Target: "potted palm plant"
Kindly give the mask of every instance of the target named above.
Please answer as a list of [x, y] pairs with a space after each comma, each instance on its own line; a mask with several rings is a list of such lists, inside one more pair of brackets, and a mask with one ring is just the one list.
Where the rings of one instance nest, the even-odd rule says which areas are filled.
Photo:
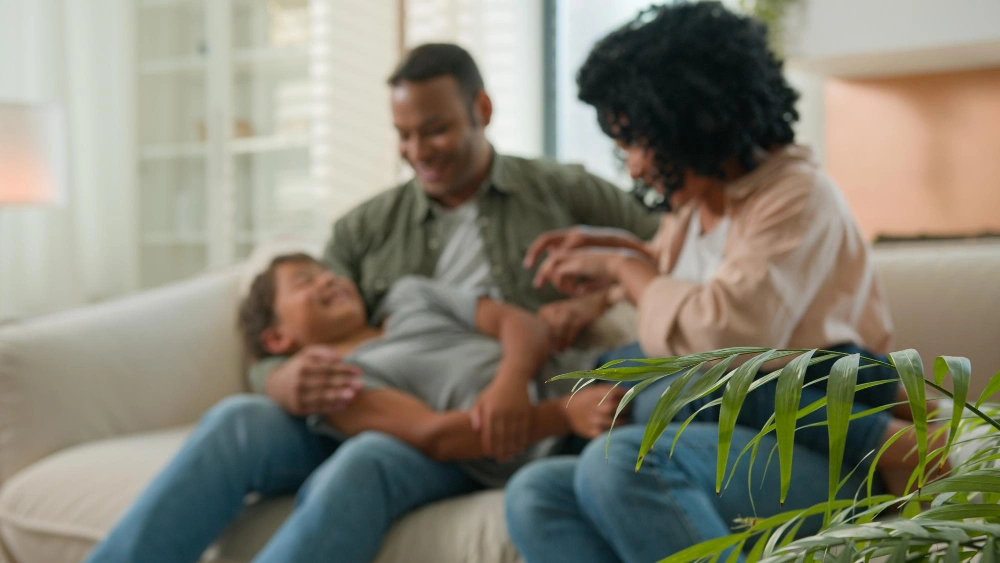
[[[701, 407], [720, 406], [716, 493], [722, 493], [732, 476], [727, 457], [737, 414], [749, 394], [776, 379], [775, 412], [771, 419], [740, 455], [756, 456], [774, 452], [758, 452], [756, 447], [762, 437], [775, 432], [782, 503], [790, 485], [797, 421], [810, 412], [826, 406], [830, 472], [827, 502], [815, 506], [785, 511], [763, 519], [750, 518], [734, 533], [693, 546], [662, 560], [667, 562], [716, 561], [722, 552], [736, 546], [729, 559], [744, 551], [748, 561], [784, 562], [801, 561], [868, 561], [880, 557], [889, 561], [964, 561], [979, 553], [983, 562], [997, 561], [1000, 532], [1000, 408], [986, 403], [1000, 388], [1000, 372], [994, 375], [974, 403], [967, 402], [972, 366], [966, 358], [943, 356], [935, 360], [933, 379], [925, 378], [921, 358], [914, 349], [890, 353], [889, 362], [865, 361], [895, 369], [905, 389], [913, 420], [911, 427], [898, 432], [873, 455], [875, 461], [905, 432], [915, 432], [917, 462], [903, 495], [872, 494], [875, 462], [867, 474], [867, 487], [848, 499], [836, 499], [844, 482], [840, 478], [849, 421], [896, 406], [892, 404], [851, 415], [855, 391], [874, 384], [856, 385], [860, 357], [819, 350], [778, 350], [762, 348], [732, 348], [699, 354], [635, 361], [639, 366], [621, 367], [621, 359], [594, 370], [562, 375], [560, 379], [577, 379], [577, 390], [597, 380], [635, 384], [618, 405], [619, 414], [639, 391], [665, 377], [675, 378], [662, 394], [648, 422], [637, 458], [637, 467], [683, 406], [721, 392], [722, 396]], [[805, 370], [811, 365], [838, 357], [826, 378], [827, 396], [800, 408], [803, 385]], [[928, 412], [925, 388], [930, 387], [953, 400], [952, 411]], [[943, 466], [950, 451], [961, 447], [963, 461], [931, 480], [926, 476], [933, 465]], [[824, 518], [819, 533], [803, 537], [796, 535], [804, 519], [820, 515]], [[765, 360], [792, 358], [783, 368], [765, 375], [758, 375]], [[943, 447], [930, 448], [934, 435], [947, 432]], [[677, 429], [672, 447], [696, 414], [692, 415]], [[750, 358], [735, 369], [726, 371], [739, 357]], [[938, 429], [929, 432], [928, 421], [943, 423]], [[952, 391], [943, 386], [950, 377]]]

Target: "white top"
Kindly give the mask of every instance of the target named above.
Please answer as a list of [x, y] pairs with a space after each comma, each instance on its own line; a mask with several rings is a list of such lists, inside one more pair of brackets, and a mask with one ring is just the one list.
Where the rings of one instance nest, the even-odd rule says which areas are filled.
[[473, 198], [455, 208], [445, 208], [433, 203], [435, 207], [436, 220], [442, 223], [441, 235], [444, 245], [434, 270], [434, 279], [443, 284], [483, 294], [487, 294], [495, 298], [499, 296], [499, 290], [492, 277], [490, 264], [486, 255], [477, 220], [478, 216], [477, 198]]
[[700, 211], [696, 210], [691, 217], [681, 251], [675, 264], [669, 275], [675, 279], [700, 284], [706, 284], [714, 275], [723, 258], [725, 243], [729, 228], [730, 221], [728, 217], [724, 217], [712, 230], [706, 233], [701, 232], [702, 223], [700, 217]]

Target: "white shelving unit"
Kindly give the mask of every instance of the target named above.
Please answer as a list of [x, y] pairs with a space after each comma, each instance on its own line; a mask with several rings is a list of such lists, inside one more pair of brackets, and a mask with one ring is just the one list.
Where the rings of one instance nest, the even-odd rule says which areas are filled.
[[136, 0], [137, 53], [136, 72], [138, 206], [139, 282], [144, 288], [186, 277], [208, 268], [228, 264], [245, 257], [255, 245], [275, 232], [319, 233], [329, 228], [328, 193], [316, 182], [316, 170], [324, 166], [325, 151], [318, 148], [317, 124], [323, 120], [318, 93], [315, 53], [329, 53], [327, 26], [315, 26], [316, 14], [330, 13], [327, 0]]

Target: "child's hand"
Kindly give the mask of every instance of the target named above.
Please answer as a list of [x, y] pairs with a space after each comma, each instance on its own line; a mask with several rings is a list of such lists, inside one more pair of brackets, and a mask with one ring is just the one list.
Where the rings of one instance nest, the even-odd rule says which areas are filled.
[[613, 385], [604, 383], [596, 383], [588, 386], [576, 393], [569, 402], [567, 406], [567, 415], [572, 432], [584, 438], [592, 439], [610, 429], [619, 403], [627, 391], [619, 386], [612, 389]]
[[480, 432], [484, 450], [487, 455], [501, 461], [509, 460], [524, 450], [528, 445], [531, 416], [531, 405], [526, 385], [521, 383], [496, 380], [483, 391], [470, 411], [473, 429]]

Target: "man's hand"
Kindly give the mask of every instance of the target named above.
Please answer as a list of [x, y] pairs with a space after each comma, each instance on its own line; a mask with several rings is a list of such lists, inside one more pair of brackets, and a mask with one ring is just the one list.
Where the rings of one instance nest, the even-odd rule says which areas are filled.
[[329, 413], [336, 412], [346, 407], [357, 395], [361, 389], [360, 368], [342, 363], [341, 356], [328, 346], [314, 345], [303, 349], [269, 375], [265, 383], [265, 393], [289, 413], [296, 416], [305, 416], [316, 413]]
[[531, 404], [525, 384], [507, 380], [495, 380], [480, 395], [470, 412], [473, 429], [480, 432], [483, 448], [487, 455], [501, 461], [506, 461], [521, 453], [528, 446], [531, 420]]
[[564, 350], [573, 344], [580, 332], [595, 322], [608, 308], [607, 291], [598, 291], [586, 296], [553, 302], [543, 306], [537, 311], [537, 316], [548, 326], [553, 350], [558, 352]]
[[608, 431], [611, 427], [618, 404], [628, 390], [610, 384], [596, 383], [586, 387], [574, 395], [567, 405], [567, 415], [571, 429], [576, 434], [587, 439], [592, 439]]

